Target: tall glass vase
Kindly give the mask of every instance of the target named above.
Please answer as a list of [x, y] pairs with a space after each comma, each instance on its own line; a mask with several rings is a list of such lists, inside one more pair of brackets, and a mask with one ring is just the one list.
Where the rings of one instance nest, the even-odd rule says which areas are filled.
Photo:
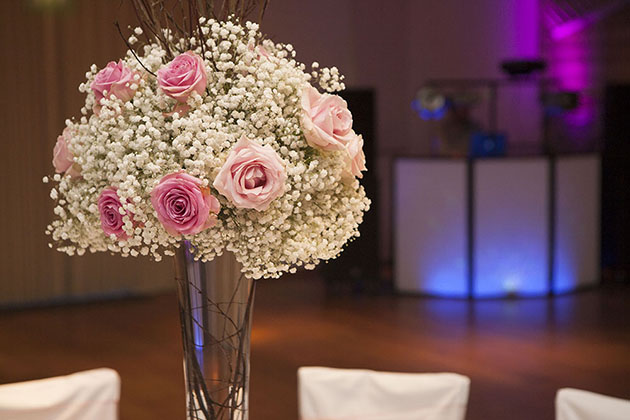
[[250, 341], [255, 282], [241, 274], [239, 265], [231, 253], [226, 253], [209, 263], [194, 261], [190, 243], [184, 240], [178, 251], [175, 260], [184, 355], [184, 369], [187, 399], [187, 419], [214, 420], [247, 420], [250, 365]]

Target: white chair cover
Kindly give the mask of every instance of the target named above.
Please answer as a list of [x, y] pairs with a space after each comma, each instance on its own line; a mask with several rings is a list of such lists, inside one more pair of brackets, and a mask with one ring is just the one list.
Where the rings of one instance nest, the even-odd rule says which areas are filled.
[[5, 420], [114, 420], [118, 419], [118, 405], [120, 394], [120, 378], [116, 371], [110, 369], [102, 368], [64, 376], [11, 384], [0, 385], [0, 419]]
[[556, 420], [626, 420], [630, 419], [630, 400], [619, 399], [587, 391], [569, 388], [565, 388], [559, 390], [556, 396]]
[[366, 370], [338, 369], [319, 367], [303, 367], [298, 370], [299, 392], [299, 408], [301, 420], [464, 420], [468, 398], [470, 379], [464, 376], [451, 373], [419, 374], [378, 372]]

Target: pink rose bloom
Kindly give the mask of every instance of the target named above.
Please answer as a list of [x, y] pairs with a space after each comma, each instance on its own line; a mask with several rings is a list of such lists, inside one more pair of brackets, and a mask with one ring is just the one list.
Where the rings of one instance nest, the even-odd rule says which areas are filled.
[[361, 172], [366, 170], [365, 161], [365, 156], [363, 150], [363, 146], [364, 142], [362, 136], [357, 135], [350, 141], [346, 147], [346, 161], [347, 167], [344, 171], [344, 175], [348, 177], [355, 177], [362, 178], [362, 174]]
[[[119, 212], [122, 205], [115, 188], [111, 187], [106, 187], [101, 193], [98, 200], [98, 208], [100, 214], [101, 226], [106, 235], [114, 234], [119, 239], [127, 239], [128, 236], [123, 229], [123, 215]], [[134, 216], [128, 213], [128, 215], [131, 219]]]
[[105, 93], [109, 96], [113, 96], [125, 102], [131, 100], [135, 94], [135, 90], [130, 87], [135, 82], [134, 77], [137, 73], [127, 67], [121, 59], [117, 63], [112, 61], [107, 64], [107, 66], [98, 72], [90, 86], [95, 95], [97, 104], [95, 108], [98, 110], [100, 106], [100, 100], [105, 97]]
[[310, 87], [302, 93], [301, 104], [303, 110], [301, 120], [303, 132], [309, 145], [326, 151], [343, 150], [348, 143], [356, 136], [352, 130], [352, 116], [345, 101], [340, 97], [336, 95], [326, 94], [320, 94], [314, 87]]
[[56, 144], [53, 151], [53, 164], [57, 173], [66, 173], [72, 177], [80, 177], [80, 167], [76, 164], [74, 164], [74, 157], [68, 148], [68, 141], [70, 138], [70, 130], [67, 126], [59, 137], [58, 135]]
[[165, 67], [158, 70], [157, 74], [159, 86], [165, 94], [175, 99], [181, 103], [185, 103], [192, 92], [196, 92], [201, 95], [205, 90], [207, 86], [207, 76], [204, 61], [201, 57], [190, 51], [188, 51], [178, 56]]
[[220, 210], [219, 201], [210, 193], [210, 189], [202, 186], [202, 180], [182, 172], [165, 175], [151, 193], [151, 202], [159, 220], [169, 234], [175, 236], [196, 234], [215, 225], [217, 220], [216, 216]]
[[261, 211], [266, 210], [274, 199], [283, 194], [285, 189], [286, 174], [284, 164], [276, 152], [269, 146], [263, 146], [256, 143], [243, 136], [232, 149], [213, 184], [215, 188], [238, 208], [251, 208]]

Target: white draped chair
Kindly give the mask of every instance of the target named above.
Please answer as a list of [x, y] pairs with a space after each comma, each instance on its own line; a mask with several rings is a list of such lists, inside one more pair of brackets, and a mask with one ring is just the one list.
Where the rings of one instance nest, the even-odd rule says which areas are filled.
[[120, 379], [117, 372], [111, 369], [101, 368], [63, 376], [18, 383], [0, 385], [0, 419], [5, 420], [118, 420], [118, 404], [120, 396]]
[[559, 390], [556, 396], [556, 420], [626, 420], [630, 419], [630, 400], [619, 399], [587, 391], [569, 388], [565, 388]]
[[466, 376], [450, 373], [425, 373], [419, 374], [378, 372], [367, 370], [339, 369], [320, 367], [303, 367], [298, 370], [300, 420], [463, 420], [466, 412], [470, 381]]

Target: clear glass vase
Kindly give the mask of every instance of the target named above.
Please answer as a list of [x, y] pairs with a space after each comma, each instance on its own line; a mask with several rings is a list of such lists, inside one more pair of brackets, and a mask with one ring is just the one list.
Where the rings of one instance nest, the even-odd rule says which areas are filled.
[[184, 355], [184, 369], [187, 399], [187, 419], [214, 420], [247, 420], [250, 365], [250, 347], [251, 325], [255, 287], [255, 282], [241, 274], [239, 265], [231, 253], [226, 253], [209, 263], [195, 262], [189, 241], [184, 241], [178, 251], [175, 260]]

